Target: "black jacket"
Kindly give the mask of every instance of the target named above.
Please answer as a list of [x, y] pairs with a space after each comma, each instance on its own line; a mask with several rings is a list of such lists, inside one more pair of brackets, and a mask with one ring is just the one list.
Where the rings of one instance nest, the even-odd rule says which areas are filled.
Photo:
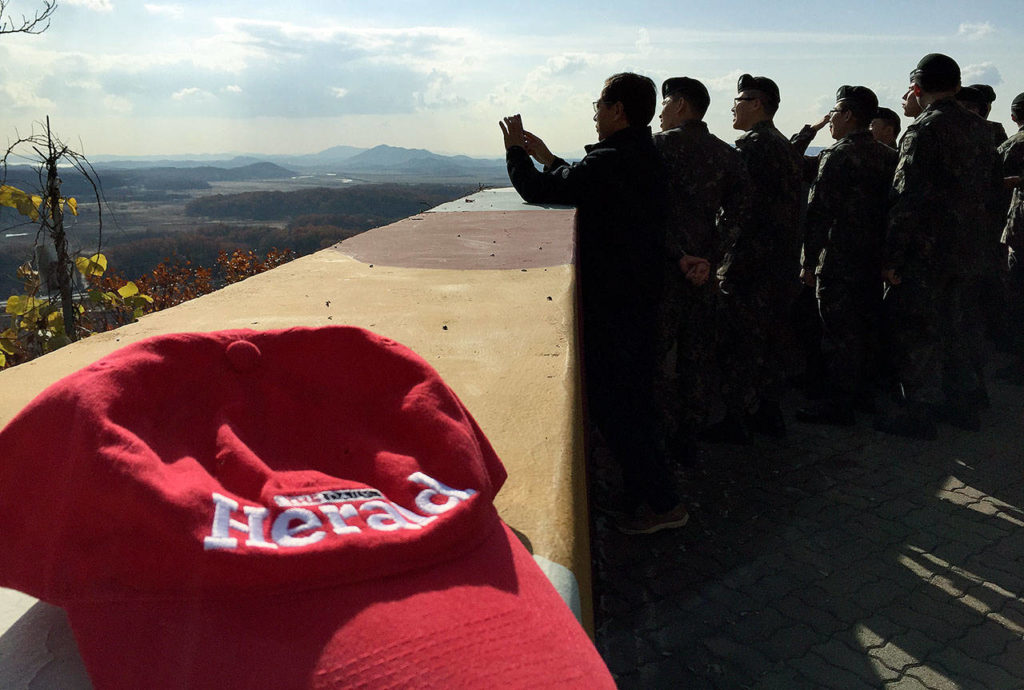
[[664, 266], [670, 258], [665, 244], [666, 184], [661, 159], [653, 144], [649, 127], [629, 127], [615, 133], [598, 143], [586, 147], [587, 154], [580, 162], [569, 164], [559, 158], [540, 172], [522, 147], [513, 147], [507, 151], [506, 158], [510, 180], [525, 201], [532, 203], [557, 203], [576, 206], [577, 255], [585, 320], [598, 321], [610, 327], [626, 327], [620, 320], [653, 319], [661, 294]]

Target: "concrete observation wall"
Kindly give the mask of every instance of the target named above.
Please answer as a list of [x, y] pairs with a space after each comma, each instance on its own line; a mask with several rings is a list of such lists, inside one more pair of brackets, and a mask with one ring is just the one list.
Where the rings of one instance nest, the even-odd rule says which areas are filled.
[[[0, 428], [48, 385], [124, 345], [158, 334], [244, 328], [263, 329], [344, 324], [364, 327], [409, 346], [433, 365], [475, 416], [508, 470], [508, 480], [496, 499], [503, 520], [523, 536], [535, 558], [586, 628], [592, 632], [591, 587], [579, 365], [575, 313], [574, 241], [571, 209], [525, 205], [511, 188], [487, 190], [352, 238], [334, 246], [174, 308], [143, 317], [139, 322], [87, 339], [0, 374]], [[0, 588], [0, 688], [90, 688], [63, 611], [21, 593]]]

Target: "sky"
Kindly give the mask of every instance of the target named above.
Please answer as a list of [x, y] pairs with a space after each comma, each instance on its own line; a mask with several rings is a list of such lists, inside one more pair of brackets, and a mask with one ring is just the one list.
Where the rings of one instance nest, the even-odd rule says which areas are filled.
[[[927, 52], [945, 52], [960, 63], [964, 83], [992, 84], [998, 95], [991, 118], [1016, 131], [1009, 117], [1009, 102], [1024, 89], [1024, 17], [1019, 0], [841, 2], [623, 1], [494, 3], [481, 0], [267, 2], [260, 0], [133, 2], [126, 0], [61, 0], [48, 30], [40, 35], [0, 35], [0, 134], [9, 142], [32, 132], [48, 116], [59, 137], [84, 155], [181, 155], [232, 153], [304, 154], [339, 145], [370, 147], [381, 144], [492, 158], [503, 157], [499, 118], [514, 113], [555, 152], [580, 158], [583, 145], [595, 141], [591, 107], [607, 75], [634, 70], [660, 82], [675, 75], [701, 79], [713, 98], [706, 119], [712, 132], [730, 143], [736, 139], [729, 112], [740, 73], [770, 76], [780, 87], [782, 101], [775, 123], [787, 136], [819, 118], [833, 106], [835, 90], [843, 84], [863, 84], [876, 91], [881, 104], [897, 110], [911, 70]], [[9, 0], [6, 14], [16, 18], [37, 11], [38, 0]], [[826, 129], [813, 144], [828, 145]]]

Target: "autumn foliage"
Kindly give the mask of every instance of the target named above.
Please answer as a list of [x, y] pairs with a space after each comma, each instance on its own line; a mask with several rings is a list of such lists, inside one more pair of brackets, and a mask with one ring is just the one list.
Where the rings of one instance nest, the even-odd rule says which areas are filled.
[[[110, 330], [132, 322], [145, 314], [168, 308], [281, 265], [295, 258], [293, 250], [273, 248], [262, 257], [250, 250], [221, 251], [213, 267], [198, 266], [183, 258], [165, 259], [150, 273], [131, 281], [121, 274], [107, 272], [107, 259], [101, 254], [80, 258], [74, 263], [87, 288], [76, 302], [78, 338]], [[26, 263], [17, 273], [24, 286], [24, 294], [11, 296], [6, 304], [9, 326], [0, 332], [0, 369], [33, 359], [70, 342], [59, 307], [47, 294], [47, 288], [38, 271]]]

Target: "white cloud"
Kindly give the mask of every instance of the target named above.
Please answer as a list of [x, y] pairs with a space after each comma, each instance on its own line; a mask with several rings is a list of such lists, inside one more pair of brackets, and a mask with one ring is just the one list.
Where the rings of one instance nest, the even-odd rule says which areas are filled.
[[958, 31], [958, 35], [966, 38], [969, 40], [977, 40], [994, 33], [995, 29], [992, 24], [988, 22], [982, 23], [960, 23]]
[[36, 93], [32, 85], [25, 82], [8, 80], [0, 90], [6, 93], [7, 98], [5, 100], [12, 109], [21, 108], [36, 112], [45, 111], [52, 111], [56, 106], [55, 102]]
[[110, 12], [114, 9], [111, 0], [65, 0], [63, 1], [70, 5], [83, 7], [87, 9], [99, 12]]
[[640, 28], [638, 31], [638, 36], [636, 44], [636, 50], [641, 55], [648, 55], [651, 51], [651, 40], [649, 32], [646, 28]]
[[335, 97], [339, 99], [343, 98], [349, 93], [348, 89], [341, 87], [332, 87], [330, 90]]
[[224, 92], [236, 94], [242, 93], [243, 91], [242, 87], [237, 85], [228, 85], [222, 89]]
[[452, 75], [441, 70], [433, 70], [428, 77], [426, 87], [423, 91], [414, 93], [414, 97], [419, 105], [424, 108], [454, 107], [466, 105], [468, 101], [458, 95], [458, 91], [454, 88], [454, 79]]
[[711, 91], [718, 91], [735, 92], [738, 80], [744, 71], [740, 69], [736, 69], [723, 76], [702, 80], [706, 87]]
[[103, 104], [105, 109], [114, 114], [125, 115], [132, 113], [134, 109], [133, 103], [128, 99], [123, 97], [112, 95], [108, 95], [103, 98]]
[[1002, 77], [999, 71], [992, 62], [986, 62], [982, 63], [968, 65], [961, 70], [961, 80], [963, 84], [978, 83], [993, 86], [999, 85], [1003, 83]]
[[586, 54], [563, 54], [548, 59], [542, 69], [547, 74], [553, 77], [560, 77], [569, 76], [579, 72], [590, 66], [591, 62], [590, 58]]
[[171, 97], [174, 100], [180, 101], [205, 98], [210, 95], [210, 94], [202, 89], [195, 87], [188, 87], [173, 93]]
[[174, 18], [179, 18], [183, 16], [184, 12], [184, 8], [180, 5], [152, 4], [147, 3], [143, 6], [150, 14]]

